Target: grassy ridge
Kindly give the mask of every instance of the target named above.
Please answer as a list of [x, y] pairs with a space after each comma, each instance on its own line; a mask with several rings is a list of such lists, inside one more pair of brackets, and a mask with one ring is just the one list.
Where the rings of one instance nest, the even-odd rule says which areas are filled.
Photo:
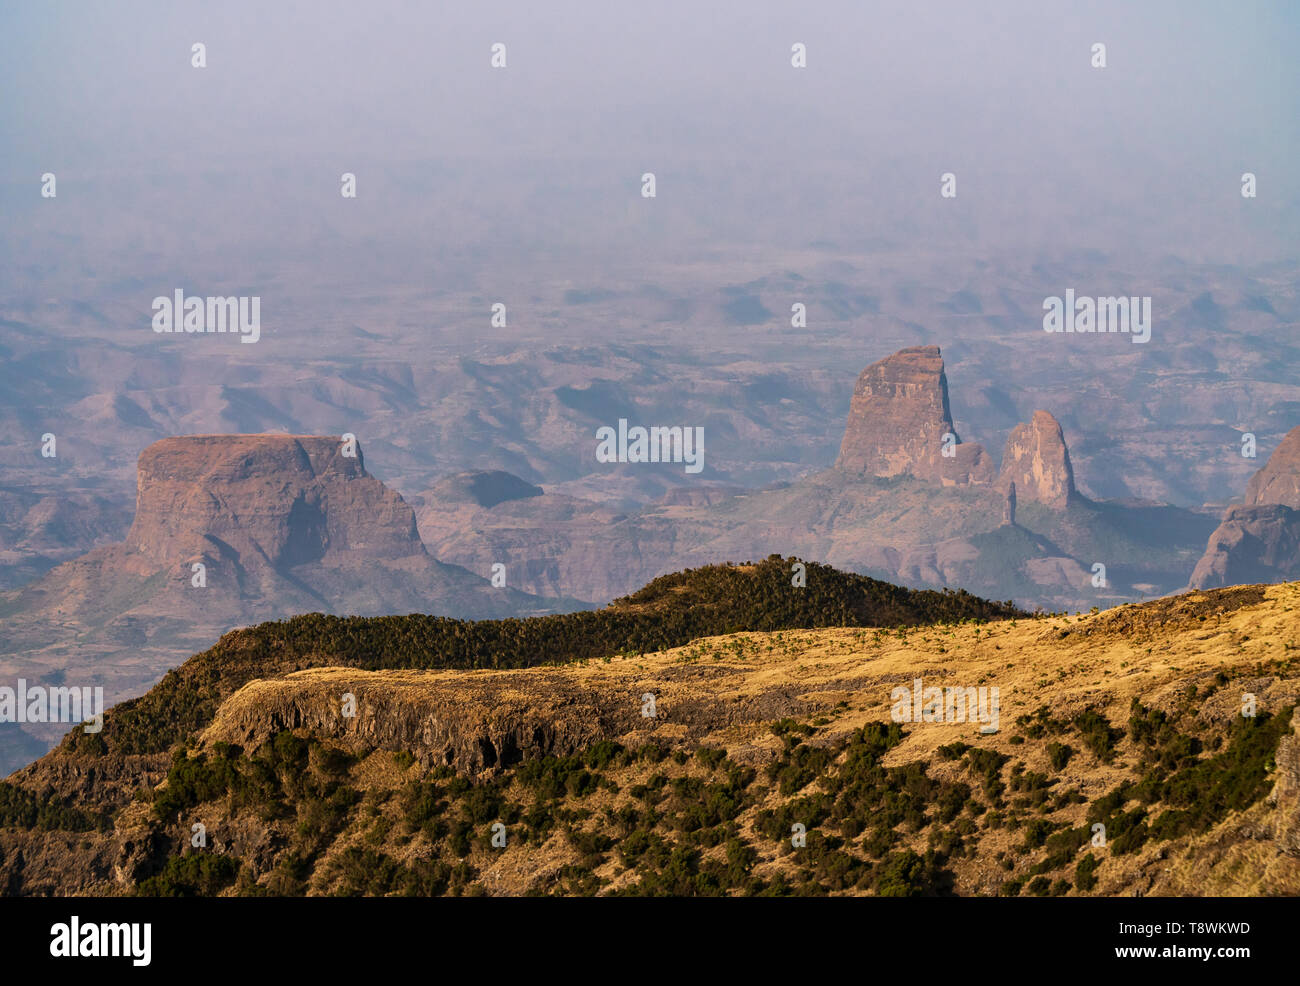
[[467, 621], [424, 615], [365, 618], [310, 614], [234, 632], [167, 675], [145, 697], [120, 704], [109, 714], [102, 734], [88, 735], [75, 729], [65, 744], [89, 755], [159, 753], [211, 720], [220, 701], [251, 679], [312, 667], [343, 666], [370, 669], [522, 667], [600, 657], [621, 652], [648, 652], [684, 645], [694, 638], [746, 631], [868, 626], [891, 627], [1005, 618], [1023, 615], [1009, 603], [992, 603], [964, 592], [913, 590], [806, 562], [806, 586], [792, 585], [794, 560], [772, 556], [758, 564], [711, 566], [665, 576], [602, 610], [522, 619]]

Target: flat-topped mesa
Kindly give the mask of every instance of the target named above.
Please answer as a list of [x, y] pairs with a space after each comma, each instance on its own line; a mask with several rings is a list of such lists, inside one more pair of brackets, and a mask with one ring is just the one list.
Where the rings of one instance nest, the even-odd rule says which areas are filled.
[[1300, 426], [1289, 431], [1265, 465], [1253, 475], [1248, 484], [1245, 499], [1245, 505], [1281, 504], [1300, 511]]
[[1030, 422], [1017, 425], [1011, 432], [1005, 447], [997, 485], [1001, 490], [1013, 489], [1021, 501], [1035, 501], [1056, 509], [1063, 509], [1075, 494], [1073, 474], [1068, 451], [1059, 422], [1048, 411], [1036, 410]]
[[836, 467], [851, 473], [880, 477], [909, 476], [946, 485], [986, 484], [992, 482], [997, 471], [981, 444], [959, 444], [951, 418], [943, 360], [936, 345], [906, 348], [866, 368], [857, 379]]
[[163, 565], [233, 549], [244, 566], [261, 561], [278, 569], [323, 559], [331, 550], [346, 549], [370, 557], [390, 559], [426, 554], [417, 532], [413, 510], [397, 494], [366, 472], [359, 444], [345, 445], [343, 438], [263, 434], [255, 435], [201, 435], [162, 439], [145, 449], [139, 457], [136, 517], [127, 535], [126, 546]]

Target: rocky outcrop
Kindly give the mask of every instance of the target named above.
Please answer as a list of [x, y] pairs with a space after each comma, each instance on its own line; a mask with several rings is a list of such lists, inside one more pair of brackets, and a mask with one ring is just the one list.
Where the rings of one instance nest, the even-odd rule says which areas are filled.
[[[415, 513], [399, 494], [366, 472], [360, 447], [336, 437], [269, 435], [207, 435], [165, 439], [148, 447], [139, 457], [136, 515], [123, 542], [103, 546], [58, 566], [21, 590], [0, 595], [6, 630], [0, 637], [0, 668], [36, 684], [56, 682], [72, 668], [78, 679], [102, 686], [107, 704], [141, 693], [157, 677], [235, 626], [314, 612], [366, 615], [423, 612], [462, 618], [508, 617], [575, 608], [580, 604], [538, 598], [488, 581], [492, 556], [474, 558], [472, 570], [443, 564], [430, 555], [417, 533]], [[27, 761], [66, 733], [66, 724], [32, 724], [0, 736], [0, 776]]]
[[[532, 691], [526, 686], [537, 677], [516, 673], [493, 673], [474, 677], [436, 672], [365, 672], [332, 668], [299, 672], [280, 679], [253, 681], [231, 696], [205, 734], [205, 741], [233, 742], [252, 750], [282, 730], [304, 730], [357, 752], [379, 749], [410, 751], [434, 763], [471, 774], [499, 769], [527, 758], [572, 754], [605, 736], [630, 731], [638, 725], [639, 706], [624, 696], [613, 698], [574, 688], [560, 678], [545, 694]], [[355, 700], [355, 715], [344, 715], [342, 695], [351, 694]]]
[[478, 574], [440, 564], [429, 554], [419, 536], [414, 512], [400, 495], [366, 472], [360, 445], [337, 438], [281, 435], [208, 435], [166, 439], [153, 444], [140, 455], [136, 517], [123, 543], [102, 548], [57, 568], [19, 595], [24, 617], [35, 617], [50, 606], [93, 625], [123, 625], [184, 612], [187, 624], [204, 622], [204, 634], [246, 622], [314, 611], [354, 614], [424, 611], [471, 618], [545, 612], [547, 605], [507, 587], [495, 588], [488, 583], [486, 561]]
[[997, 482], [1001, 489], [1013, 488], [1019, 500], [1038, 502], [1055, 509], [1063, 509], [1075, 494], [1073, 471], [1060, 424], [1048, 411], [1036, 410], [1030, 422], [1017, 425], [1008, 437]]
[[959, 444], [951, 418], [943, 360], [937, 346], [907, 348], [866, 368], [858, 378], [836, 466], [848, 472], [878, 477], [907, 476], [948, 485], [986, 484], [992, 481], [996, 471], [986, 451], [978, 444]]
[[1198, 562], [1190, 580], [1190, 588], [1201, 589], [1240, 584], [1270, 583], [1300, 579], [1300, 512], [1279, 504], [1230, 507], [1219, 526], [1211, 535], [1205, 553]]
[[426, 554], [416, 528], [414, 512], [399, 495], [366, 472], [359, 444], [347, 446], [341, 438], [271, 435], [199, 435], [164, 439], [143, 450], [138, 463], [136, 516], [126, 538], [126, 547], [163, 567], [222, 548], [233, 549], [244, 568], [262, 563], [281, 569], [320, 560], [332, 553], [391, 560]]
[[[165, 439], [150, 446], [139, 456], [137, 514], [123, 542], [97, 550], [57, 568], [18, 595], [25, 616], [34, 616], [47, 607], [102, 623], [128, 611], [140, 615], [185, 612], [190, 623], [203, 615], [230, 624], [306, 611], [361, 613], [440, 610], [449, 615], [488, 616], [537, 611], [523, 596], [507, 588], [493, 591], [483, 576], [443, 566], [430, 556], [419, 536], [414, 512], [399, 494], [366, 472], [360, 446], [338, 438], [279, 435], [208, 435]], [[193, 575], [196, 563], [204, 565], [202, 579]]]
[[1267, 462], [1249, 481], [1244, 505], [1230, 507], [1209, 539], [1205, 553], [1197, 563], [1190, 580], [1190, 588], [1206, 588], [1245, 583], [1270, 583], [1300, 578], [1300, 430], [1299, 426], [1289, 432]]
[[1245, 501], [1246, 505], [1281, 504], [1300, 511], [1300, 427], [1292, 429], [1284, 438], [1267, 462], [1248, 482]]

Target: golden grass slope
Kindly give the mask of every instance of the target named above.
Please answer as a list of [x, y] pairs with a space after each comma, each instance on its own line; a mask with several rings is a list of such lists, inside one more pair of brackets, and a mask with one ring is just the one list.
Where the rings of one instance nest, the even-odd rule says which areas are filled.
[[[363, 671], [328, 667], [250, 683], [226, 701], [202, 739], [254, 747], [280, 730], [291, 729], [365, 755], [351, 781], [364, 791], [391, 790], [420, 772], [444, 765], [482, 779], [499, 774], [503, 763], [547, 753], [568, 754], [607, 738], [634, 748], [649, 743], [690, 751], [702, 745], [724, 747], [732, 760], [761, 767], [775, 758], [783, 746], [770, 724], [789, 717], [816, 727], [811, 744], [831, 744], [869, 721], [888, 721], [895, 686], [997, 687], [1000, 700], [1000, 731], [984, 736], [976, 723], [914, 723], [884, 763], [892, 766], [927, 759], [933, 777], [957, 780], [960, 766], [935, 755], [939, 747], [959, 741], [1004, 753], [1026, 769], [1058, 776], [1056, 791], [1074, 789], [1091, 803], [1137, 772], [1137, 747], [1125, 737], [1111, 763], [1082, 750], [1061, 771], [1050, 768], [1044, 743], [1025, 742], [1015, 721], [1044, 707], [1062, 720], [1091, 707], [1122, 727], [1135, 697], [1148, 707], [1173, 710], [1191, 686], [1204, 686], [1222, 672], [1233, 680], [1194, 709], [1198, 720], [1211, 729], [1240, 717], [1244, 693], [1254, 695], [1260, 712], [1282, 710], [1300, 697], [1300, 583], [1198, 592], [1094, 614], [890, 631], [850, 629], [748, 633], [704, 639], [664, 652], [563, 666], [504, 671]], [[1270, 797], [1201, 835], [1152, 845], [1126, 856], [1105, 856], [1096, 894], [1300, 894], [1300, 744], [1293, 732], [1279, 748]], [[473, 852], [486, 893], [521, 893], [536, 888], [577, 856], [558, 832], [545, 845]], [[994, 894], [1008, 878], [1025, 872], [1024, 831], [999, 826], [977, 833], [974, 852], [952, 861], [957, 893]], [[798, 867], [797, 857], [769, 841], [754, 870], [767, 876]], [[615, 890], [632, 878], [614, 856], [595, 870]], [[623, 804], [627, 797], [600, 790], [583, 803], [595, 813]], [[1086, 802], [1060, 808], [1053, 818], [1073, 826], [1084, 824]], [[612, 775], [624, 793], [648, 771], [634, 764]], [[329, 855], [363, 842], [361, 823], [341, 835]], [[414, 753], [417, 764], [407, 772], [386, 751]], [[693, 768], [667, 760], [656, 768], [671, 778]], [[416, 843], [385, 845], [398, 858], [422, 851]], [[759, 803], [740, 816], [742, 830], [751, 835]], [[356, 696], [357, 715], [342, 714], [344, 693]], [[643, 716], [646, 695], [654, 695], [655, 716]], [[771, 790], [766, 805], [783, 801]]]

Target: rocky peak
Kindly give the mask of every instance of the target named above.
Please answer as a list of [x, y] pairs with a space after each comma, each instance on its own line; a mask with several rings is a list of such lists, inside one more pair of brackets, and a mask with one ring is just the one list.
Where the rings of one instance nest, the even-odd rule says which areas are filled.
[[947, 383], [939, 347], [932, 346], [906, 348], [864, 369], [857, 381], [836, 466], [851, 473], [883, 477], [906, 475], [947, 485], [989, 483], [994, 477], [994, 466], [981, 445], [958, 443], [949, 408]]
[[162, 439], [145, 449], [138, 462], [136, 516], [125, 541], [128, 548], [163, 566], [232, 549], [245, 567], [260, 562], [278, 568], [319, 560], [332, 550], [347, 549], [372, 557], [397, 558], [425, 553], [416, 531], [414, 512], [398, 495], [366, 472], [359, 445], [354, 456], [345, 455], [342, 438], [262, 434], [258, 435], [202, 435]]
[[1205, 553], [1195, 567], [1188, 586], [1195, 590], [1238, 584], [1272, 583], [1300, 579], [1300, 512], [1281, 504], [1258, 504], [1229, 507], [1219, 526], [1210, 536]]
[[1287, 434], [1264, 466], [1248, 482], [1245, 501], [1246, 505], [1280, 504], [1300, 511], [1300, 427], [1295, 427]]
[[1060, 424], [1048, 411], [1036, 410], [1030, 422], [1017, 425], [1010, 434], [1004, 451], [998, 486], [1004, 489], [1013, 488], [1020, 499], [1036, 501], [1056, 509], [1063, 509], [1075, 492], [1071, 463]]
[[1300, 426], [1287, 434], [1264, 466], [1248, 482], [1244, 505], [1229, 507], [1219, 526], [1210, 536], [1205, 553], [1197, 564], [1190, 581], [1190, 588], [1208, 588], [1240, 583], [1269, 583], [1300, 578]]

